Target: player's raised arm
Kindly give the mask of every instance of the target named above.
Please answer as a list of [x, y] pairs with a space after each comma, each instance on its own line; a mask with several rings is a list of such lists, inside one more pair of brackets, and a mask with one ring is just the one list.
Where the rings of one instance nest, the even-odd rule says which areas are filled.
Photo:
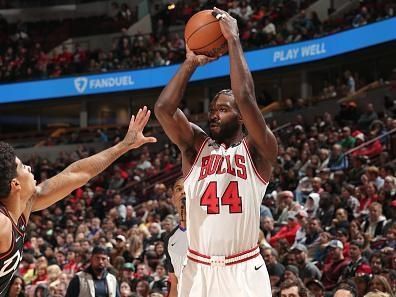
[[272, 163], [276, 160], [277, 154], [277, 144], [276, 139], [270, 129], [266, 124], [263, 116], [256, 102], [254, 86], [253, 80], [249, 69], [245, 59], [242, 47], [240, 43], [237, 21], [226, 12], [215, 7], [214, 11], [220, 14], [220, 26], [223, 34], [227, 41], [230, 59], [231, 79], [231, 86], [237, 104], [242, 116], [244, 124], [249, 134], [248, 138], [249, 144], [252, 144], [261, 157]]
[[108, 149], [87, 158], [75, 162], [70, 165], [64, 170], [57, 175], [45, 181], [37, 186], [35, 195], [33, 199], [32, 211], [37, 211], [46, 208], [60, 200], [69, 194], [74, 190], [82, 186], [95, 176], [103, 171], [123, 154], [132, 149], [136, 149], [146, 143], [156, 142], [155, 137], [144, 137], [143, 130], [149, 120], [150, 112], [145, 106], [143, 109], [140, 109], [137, 115], [132, 117], [127, 134], [123, 140], [114, 146]]
[[155, 105], [154, 111], [157, 118], [169, 138], [182, 150], [194, 144], [194, 136], [196, 132], [202, 131], [198, 126], [191, 124], [183, 113], [178, 107], [184, 95], [187, 84], [190, 78], [198, 66], [205, 64], [215, 59], [200, 55], [195, 55], [186, 45], [187, 56], [186, 54], [186, 59], [179, 69], [176, 74], [162, 91]]

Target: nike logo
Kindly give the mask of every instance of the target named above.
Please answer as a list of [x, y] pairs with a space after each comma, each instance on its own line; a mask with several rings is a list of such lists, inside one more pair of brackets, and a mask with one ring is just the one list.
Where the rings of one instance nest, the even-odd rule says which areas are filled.
[[20, 236], [16, 238], [15, 241], [15, 242], [19, 242], [17, 241], [22, 237]]
[[170, 244], [172, 245], [170, 246], [173, 246], [177, 243], [175, 242]]
[[261, 265], [257, 267], [255, 266], [254, 268], [256, 271], [260, 269], [264, 264], [261, 264]]

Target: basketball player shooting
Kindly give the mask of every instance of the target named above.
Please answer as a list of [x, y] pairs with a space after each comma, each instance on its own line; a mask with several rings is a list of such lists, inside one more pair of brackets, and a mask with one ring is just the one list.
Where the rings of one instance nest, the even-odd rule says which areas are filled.
[[31, 212], [42, 210], [52, 205], [67, 196], [74, 190], [86, 184], [89, 180], [103, 171], [122, 155], [132, 149], [136, 149], [146, 143], [157, 141], [154, 137], [145, 137], [142, 132], [150, 117], [150, 111], [146, 107], [140, 109], [136, 116], [132, 116], [127, 134], [123, 140], [114, 146], [90, 157], [74, 162], [57, 175], [37, 185], [30, 167], [25, 165], [17, 158], [13, 149], [9, 144], [0, 141], [0, 268], [0, 296], [5, 296], [9, 283], [21, 262], [27, 223]]
[[[210, 104], [209, 119], [210, 138], [199, 126], [189, 122], [178, 106], [181, 101], [189, 79], [198, 67], [212, 61], [212, 58], [195, 54], [187, 48], [186, 59], [176, 74], [162, 92], [155, 106], [155, 114], [169, 137], [179, 148], [182, 154], [182, 168], [185, 179], [184, 184], [186, 197], [188, 250], [186, 264], [182, 271], [178, 297], [245, 296], [272, 296], [268, 272], [257, 247], [259, 228], [259, 212], [261, 201], [265, 193], [277, 153], [277, 140], [266, 124], [256, 102], [253, 80], [247, 65], [239, 39], [237, 21], [224, 11], [214, 8], [220, 22], [221, 30], [227, 41], [230, 60], [232, 90], [224, 90], [217, 93]], [[243, 126], [245, 126], [248, 134], [244, 135]]]

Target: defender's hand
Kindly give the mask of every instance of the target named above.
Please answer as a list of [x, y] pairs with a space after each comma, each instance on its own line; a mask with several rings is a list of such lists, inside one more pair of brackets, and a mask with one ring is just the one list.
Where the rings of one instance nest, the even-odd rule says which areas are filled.
[[226, 40], [239, 39], [239, 31], [237, 23], [237, 20], [231, 16], [225, 11], [214, 7], [213, 11], [214, 11], [215, 16], [219, 21], [220, 27], [223, 35]]
[[145, 105], [142, 110], [140, 108], [136, 116], [133, 115], [130, 122], [127, 134], [126, 133], [125, 137], [122, 142], [130, 149], [134, 149], [139, 147], [146, 143], [154, 143], [158, 140], [154, 137], [146, 137], [143, 135], [143, 131], [149, 119], [151, 113]]

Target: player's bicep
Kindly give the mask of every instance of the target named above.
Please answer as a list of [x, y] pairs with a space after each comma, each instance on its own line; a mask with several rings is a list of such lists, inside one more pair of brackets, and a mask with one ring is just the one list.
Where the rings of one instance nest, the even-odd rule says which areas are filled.
[[247, 100], [246, 99], [247, 103], [239, 106], [242, 116], [244, 124], [247, 130], [249, 135], [248, 139], [250, 144], [256, 148], [258, 153], [264, 158], [271, 163], [275, 162], [277, 156], [278, 150], [277, 142], [275, 136], [265, 122], [263, 115], [258, 107], [256, 102], [251, 102], [251, 100]]

